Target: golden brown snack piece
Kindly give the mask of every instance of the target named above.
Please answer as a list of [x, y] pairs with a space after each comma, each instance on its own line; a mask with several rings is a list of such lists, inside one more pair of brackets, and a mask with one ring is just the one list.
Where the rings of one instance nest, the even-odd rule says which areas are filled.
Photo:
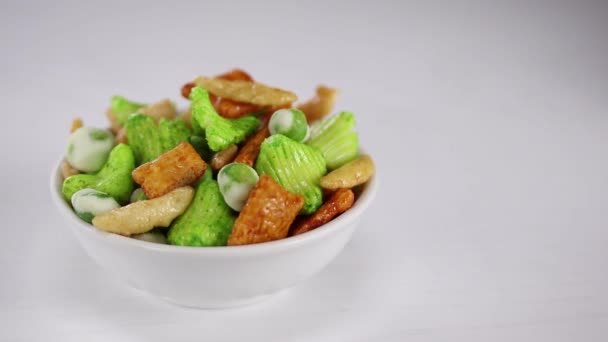
[[316, 95], [307, 101], [298, 105], [297, 108], [304, 112], [309, 123], [320, 119], [331, 113], [335, 104], [339, 91], [336, 89], [321, 85], [316, 88]]
[[219, 78], [210, 78], [201, 76], [195, 79], [194, 83], [207, 89], [209, 92], [226, 99], [257, 105], [262, 107], [271, 106], [279, 106], [294, 102], [297, 98], [294, 93], [277, 88], [275, 88], [259, 83], [242, 80], [227, 80]]
[[158, 121], [162, 118], [170, 119], [174, 119], [177, 114], [175, 107], [172, 102], [168, 99], [164, 99], [160, 101], [149, 105], [143, 108], [138, 111], [139, 112], [146, 115], [151, 117]]
[[333, 193], [329, 199], [310, 216], [299, 222], [292, 228], [291, 235], [296, 235], [304, 233], [319, 227], [327, 223], [337, 216], [351, 208], [354, 203], [355, 196], [352, 190], [348, 189], [339, 189]]
[[240, 80], [253, 82], [254, 80], [251, 76], [250, 74], [243, 70], [238, 68], [236, 68], [217, 76], [215, 77], [227, 80]]
[[235, 222], [232, 232], [228, 240], [228, 245], [240, 245], [260, 243], [285, 238], [289, 232], [289, 227], [296, 217], [304, 204], [304, 198], [299, 195], [291, 193], [286, 190], [267, 175], [262, 175], [256, 186], [252, 191], [246, 203]]
[[110, 123], [110, 131], [114, 134], [118, 134], [119, 130], [123, 127], [122, 126], [111, 109], [107, 109], [106, 112], [106, 116], [108, 119]]
[[260, 151], [260, 147], [262, 143], [266, 138], [270, 136], [269, 128], [265, 127], [260, 130], [254, 135], [247, 139], [243, 146], [234, 160], [236, 162], [246, 164], [252, 168], [258, 156]]
[[147, 197], [151, 199], [159, 197], [175, 189], [192, 183], [199, 179], [204, 173], [206, 169], [206, 164], [196, 151], [190, 144], [183, 142], [173, 149], [163, 154], [154, 160], [138, 167], [132, 172], [132, 176], [135, 182], [140, 185]]
[[168, 227], [174, 219], [181, 215], [188, 207], [194, 195], [194, 189], [189, 186], [178, 188], [160, 197], [154, 199], [138, 201], [123, 207], [117, 208], [96, 216], [92, 222], [94, 226], [102, 230], [127, 236], [134, 234], [144, 233], [151, 230], [155, 227]]
[[329, 189], [350, 188], [367, 182], [375, 172], [375, 167], [372, 159], [367, 155], [361, 155], [356, 159], [329, 173], [320, 179], [320, 184], [322, 188]]
[[76, 118], [74, 119], [73, 119], [70, 130], [70, 133], [72, 133], [79, 129], [80, 128], [84, 126], [81, 118]]
[[224, 166], [232, 162], [234, 159], [238, 151], [238, 147], [236, 145], [232, 145], [225, 149], [214, 154], [211, 160], [211, 165], [214, 172], [220, 170]]
[[65, 179], [71, 176], [76, 175], [81, 173], [80, 171], [74, 168], [71, 164], [66, 161], [63, 161], [61, 165], [61, 171], [63, 179]]
[[123, 126], [122, 128], [120, 128], [116, 134], [115, 139], [115, 143], [118, 144], [122, 144], [120, 143], [127, 144], [128, 144], [128, 140], [126, 132], [126, 130]]
[[189, 99], [190, 93], [193, 87], [195, 87], [195, 86], [194, 82], [189, 82], [185, 84], [184, 84], [181, 89], [180, 91], [182, 96], [186, 99]]

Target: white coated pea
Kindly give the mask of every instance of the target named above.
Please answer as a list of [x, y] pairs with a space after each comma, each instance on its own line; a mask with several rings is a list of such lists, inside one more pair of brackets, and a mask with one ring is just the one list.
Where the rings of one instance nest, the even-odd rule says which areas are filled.
[[155, 231], [151, 231], [149, 232], [132, 235], [131, 237], [135, 239], [149, 242], [154, 243], [163, 244], [167, 244], [167, 240], [165, 236], [165, 235], [160, 232]]
[[75, 212], [80, 217], [86, 222], [91, 223], [92, 219], [96, 216], [114, 209], [120, 207], [116, 200], [107, 194], [90, 188], [86, 188], [75, 193], [72, 197], [71, 202]]
[[130, 199], [130, 203], [134, 203], [139, 201], [146, 200], [148, 199], [144, 192], [142, 188], [136, 188], [132, 193]]
[[272, 135], [281, 134], [286, 136], [293, 140], [300, 142], [305, 142], [310, 133], [305, 114], [301, 111], [292, 107], [291, 109], [281, 109], [274, 112], [269, 121], [268, 129]]
[[241, 163], [230, 163], [221, 169], [218, 174], [217, 179], [220, 191], [222, 194], [226, 203], [235, 211], [241, 211], [247, 200], [251, 191], [255, 186], [259, 179], [257, 172], [252, 168], [245, 164]]
[[115, 143], [114, 136], [109, 131], [92, 127], [81, 127], [69, 136], [66, 158], [70, 165], [79, 170], [88, 173], [93, 173], [99, 171], [105, 163]]

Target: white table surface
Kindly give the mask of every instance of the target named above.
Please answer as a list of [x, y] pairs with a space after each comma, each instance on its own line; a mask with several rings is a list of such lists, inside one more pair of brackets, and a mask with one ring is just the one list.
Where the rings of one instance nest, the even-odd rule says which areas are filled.
[[[604, 341], [608, 340], [608, 9], [607, 2], [478, 3], [384, 2], [291, 4], [286, 2], [228, 4], [221, 1], [155, 6], [150, 1], [128, 4], [106, 1], [102, 5], [13, 1], [0, 3], [0, 89], [3, 121], [0, 213], [3, 220], [0, 247], [0, 341], [568, 341]], [[71, 118], [81, 116], [88, 125], [106, 126], [103, 112], [114, 93], [150, 102], [168, 96], [179, 101], [179, 86], [199, 74], [214, 75], [239, 65], [264, 82], [294, 90], [306, 99], [320, 81], [343, 89], [337, 108], [356, 111], [361, 142], [376, 159], [382, 184], [376, 202], [341, 255], [318, 276], [259, 305], [234, 310], [202, 311], [173, 306], [134, 291], [102, 271], [88, 258], [49, 201], [48, 178], [52, 163], [62, 154]]]

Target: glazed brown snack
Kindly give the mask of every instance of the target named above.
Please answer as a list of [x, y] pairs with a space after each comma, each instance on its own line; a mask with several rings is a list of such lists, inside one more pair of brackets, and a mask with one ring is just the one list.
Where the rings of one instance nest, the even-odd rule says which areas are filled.
[[321, 85], [316, 88], [316, 96], [309, 100], [297, 106], [297, 108], [304, 112], [309, 123], [320, 119], [330, 114], [332, 111], [336, 101], [339, 91], [336, 89]]
[[211, 160], [211, 165], [214, 172], [219, 170], [226, 165], [233, 161], [238, 151], [238, 147], [236, 145], [232, 145], [226, 149], [221, 151], [214, 154]]
[[194, 195], [194, 191], [192, 187], [186, 186], [174, 190], [162, 196], [155, 199], [145, 200], [136, 202], [123, 207], [117, 208], [96, 216], [92, 220], [93, 225], [98, 228], [105, 231], [127, 236], [137, 234], [144, 233], [151, 230], [155, 227], [168, 227], [174, 219], [184, 213], [191, 202]]
[[290, 236], [298, 235], [309, 231], [319, 227], [327, 223], [340, 214], [351, 208], [354, 203], [355, 197], [353, 191], [349, 189], [339, 189], [333, 193], [329, 199], [325, 201], [321, 207], [313, 214], [299, 222], [293, 227]]
[[263, 107], [279, 106], [292, 103], [297, 99], [297, 96], [292, 92], [269, 86], [260, 83], [242, 80], [227, 80], [219, 78], [211, 78], [200, 76], [193, 80], [195, 84], [206, 89], [211, 93], [220, 97], [240, 102], [248, 103]]
[[155, 160], [142, 165], [135, 169], [132, 173], [133, 180], [140, 185], [147, 197], [151, 199], [159, 197], [177, 188], [191, 184], [200, 178], [204, 173], [206, 169], [206, 164], [193, 147], [187, 143], [182, 143], [173, 149], [163, 154]]
[[260, 151], [260, 147], [262, 143], [266, 138], [270, 136], [269, 128], [265, 127], [260, 130], [254, 135], [247, 140], [239, 152], [234, 161], [245, 164], [252, 168], [258, 156]]
[[286, 190], [268, 176], [262, 175], [256, 186], [250, 194], [248, 199], [239, 216], [234, 224], [232, 232], [228, 240], [228, 245], [241, 245], [265, 242], [284, 238], [288, 235], [289, 228], [304, 204], [304, 198], [299, 195], [291, 193]]

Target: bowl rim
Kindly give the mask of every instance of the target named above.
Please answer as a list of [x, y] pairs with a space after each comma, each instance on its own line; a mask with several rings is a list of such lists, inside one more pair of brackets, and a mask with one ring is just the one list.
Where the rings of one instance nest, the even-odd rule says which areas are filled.
[[52, 200], [61, 213], [74, 225], [97, 240], [105, 240], [109, 243], [120, 244], [150, 251], [166, 253], [191, 254], [211, 256], [238, 256], [265, 253], [290, 249], [321, 239], [347, 226], [357, 220], [370, 205], [375, 197], [378, 188], [377, 171], [364, 186], [353, 206], [347, 211], [321, 227], [300, 235], [272, 241], [254, 244], [235, 246], [216, 246], [210, 247], [188, 246], [179, 246], [167, 244], [160, 244], [136, 239], [100, 230], [91, 225], [84, 222], [78, 217], [65, 199], [61, 190], [63, 179], [61, 172], [61, 166], [65, 157], [61, 157], [54, 165], [51, 173], [50, 188]]

